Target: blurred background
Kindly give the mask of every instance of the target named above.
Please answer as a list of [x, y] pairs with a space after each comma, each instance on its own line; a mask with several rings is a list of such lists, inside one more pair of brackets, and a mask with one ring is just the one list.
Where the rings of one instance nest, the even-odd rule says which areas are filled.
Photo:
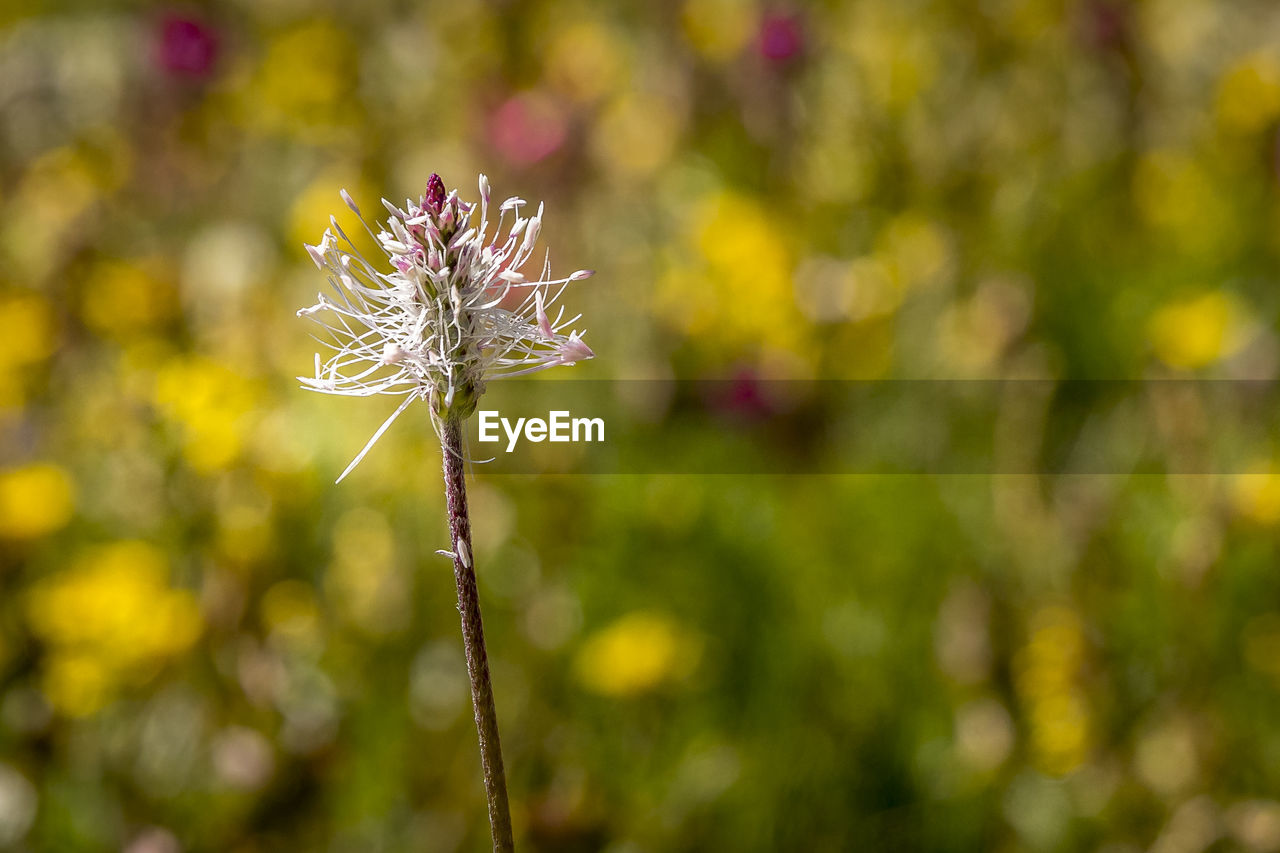
[[[996, 442], [1021, 476], [496, 476], [477, 469], [472, 495], [482, 598], [521, 850], [554, 851], [1271, 851], [1280, 849], [1280, 474], [1273, 435], [1254, 435], [1241, 467], [1212, 476], [1176, 476], [1160, 461], [1250, 427], [1180, 383], [1177, 393], [1122, 400], [1101, 384], [1083, 412], [1054, 402], [1059, 380], [1276, 378], [1280, 305], [1280, 8], [1246, 0], [904, 0], [344, 3], [267, 0], [195, 4], [6, 0], [0, 6], [0, 850], [147, 853], [486, 850], [488, 832], [449, 565], [435, 440], [423, 409], [402, 418], [348, 481], [332, 482], [393, 405], [303, 393], [293, 378], [312, 369], [311, 327], [293, 316], [324, 283], [306, 255], [348, 189], [366, 211], [421, 193], [432, 170], [473, 199], [476, 173], [489, 173], [497, 196], [544, 200], [554, 269], [599, 271], [567, 295], [599, 357], [550, 379], [1040, 379], [1046, 394], [1017, 394], [1000, 412]], [[1039, 474], [1033, 460], [1069, 420], [1130, 411], [1160, 425], [1145, 465], [1099, 475]], [[680, 432], [682, 453], [716, 452], [723, 429]]]

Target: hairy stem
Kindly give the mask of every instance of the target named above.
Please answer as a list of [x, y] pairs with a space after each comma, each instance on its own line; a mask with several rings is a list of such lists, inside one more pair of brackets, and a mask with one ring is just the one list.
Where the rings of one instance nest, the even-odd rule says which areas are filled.
[[462, 436], [463, 418], [447, 413], [442, 419], [443, 468], [460, 617], [482, 763], [492, 836], [495, 853], [507, 853], [514, 850], [512, 828], [494, 699], [488, 663], [471, 548], [471, 536], [466, 493]]

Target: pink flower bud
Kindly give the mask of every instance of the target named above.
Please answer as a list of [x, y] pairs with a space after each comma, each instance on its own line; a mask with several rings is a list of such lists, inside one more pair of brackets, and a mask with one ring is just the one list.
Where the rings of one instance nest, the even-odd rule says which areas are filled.
[[544, 309], [544, 304], [541, 290], [535, 290], [535, 314], [538, 328], [547, 339], [554, 339], [554, 333]]
[[559, 355], [560, 363], [566, 365], [572, 364], [582, 360], [594, 358], [594, 353], [575, 333], [559, 348]]
[[438, 174], [433, 173], [428, 180], [426, 194], [424, 201], [426, 208], [433, 213], [440, 214], [446, 197], [446, 192], [444, 184], [442, 180]]

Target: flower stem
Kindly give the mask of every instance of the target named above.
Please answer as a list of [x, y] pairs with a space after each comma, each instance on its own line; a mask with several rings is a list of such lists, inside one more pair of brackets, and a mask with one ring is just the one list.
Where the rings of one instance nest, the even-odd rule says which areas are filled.
[[488, 663], [471, 548], [471, 536], [466, 491], [462, 437], [463, 419], [455, 414], [444, 414], [441, 426], [445, 486], [461, 625], [482, 763], [494, 852], [505, 853], [515, 850], [496, 713]]

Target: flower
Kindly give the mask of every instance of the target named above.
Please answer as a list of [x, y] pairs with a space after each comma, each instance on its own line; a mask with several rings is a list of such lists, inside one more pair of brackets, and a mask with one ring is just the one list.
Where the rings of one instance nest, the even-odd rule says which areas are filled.
[[[489, 235], [490, 189], [487, 177], [479, 176], [479, 205], [463, 202], [433, 173], [419, 202], [407, 201], [403, 211], [384, 199], [389, 214], [385, 230], [374, 233], [345, 189], [340, 194], [387, 256], [385, 268], [376, 267], [360, 252], [332, 217], [319, 245], [306, 247], [318, 267], [326, 273], [337, 298], [319, 294], [317, 303], [298, 312], [299, 316], [313, 317], [332, 335], [335, 354], [323, 363], [315, 356], [315, 377], [298, 377], [309, 390], [350, 396], [403, 395], [405, 399], [343, 473], [339, 481], [357, 465], [384, 432], [415, 398], [430, 400], [433, 419], [469, 416], [488, 380], [522, 375], [587, 359], [594, 355], [577, 330], [564, 331], [581, 316], [564, 319], [564, 308], [548, 314], [568, 283], [588, 278], [593, 272], [580, 269], [565, 278], [551, 279], [546, 256], [538, 279], [530, 282], [521, 271], [531, 257], [541, 231], [543, 206], [529, 219], [520, 214], [527, 201], [513, 197], [500, 204], [492, 239]], [[515, 221], [504, 230], [508, 215]]]
[[75, 511], [75, 486], [68, 472], [56, 465], [48, 463], [37, 463], [18, 468], [0, 471], [0, 539], [20, 540], [37, 538], [59, 530], [69, 522]]
[[782, 63], [792, 59], [804, 49], [803, 29], [797, 16], [781, 14], [769, 14], [761, 22], [758, 39], [758, 51], [764, 59], [776, 63]]
[[182, 657], [196, 642], [204, 629], [199, 604], [191, 591], [170, 585], [170, 563], [167, 553], [144, 541], [125, 540], [103, 545], [85, 553], [68, 569], [43, 579], [29, 588], [24, 608], [31, 630], [46, 652], [43, 691], [57, 709], [72, 716], [89, 716], [107, 703], [122, 686], [142, 683], [154, 676], [160, 664]]
[[168, 15], [160, 22], [156, 48], [156, 60], [162, 70], [174, 76], [196, 79], [206, 77], [213, 71], [219, 52], [219, 40], [217, 32], [201, 20], [177, 15]]
[[497, 108], [489, 119], [489, 139], [494, 148], [510, 162], [517, 165], [528, 165], [544, 159], [560, 149], [568, 135], [566, 111], [558, 101], [549, 95], [535, 91], [512, 97]]
[[620, 697], [638, 695], [691, 673], [701, 654], [700, 641], [663, 614], [638, 611], [626, 615], [589, 638], [580, 649], [576, 659], [577, 676], [584, 686], [601, 695]]

